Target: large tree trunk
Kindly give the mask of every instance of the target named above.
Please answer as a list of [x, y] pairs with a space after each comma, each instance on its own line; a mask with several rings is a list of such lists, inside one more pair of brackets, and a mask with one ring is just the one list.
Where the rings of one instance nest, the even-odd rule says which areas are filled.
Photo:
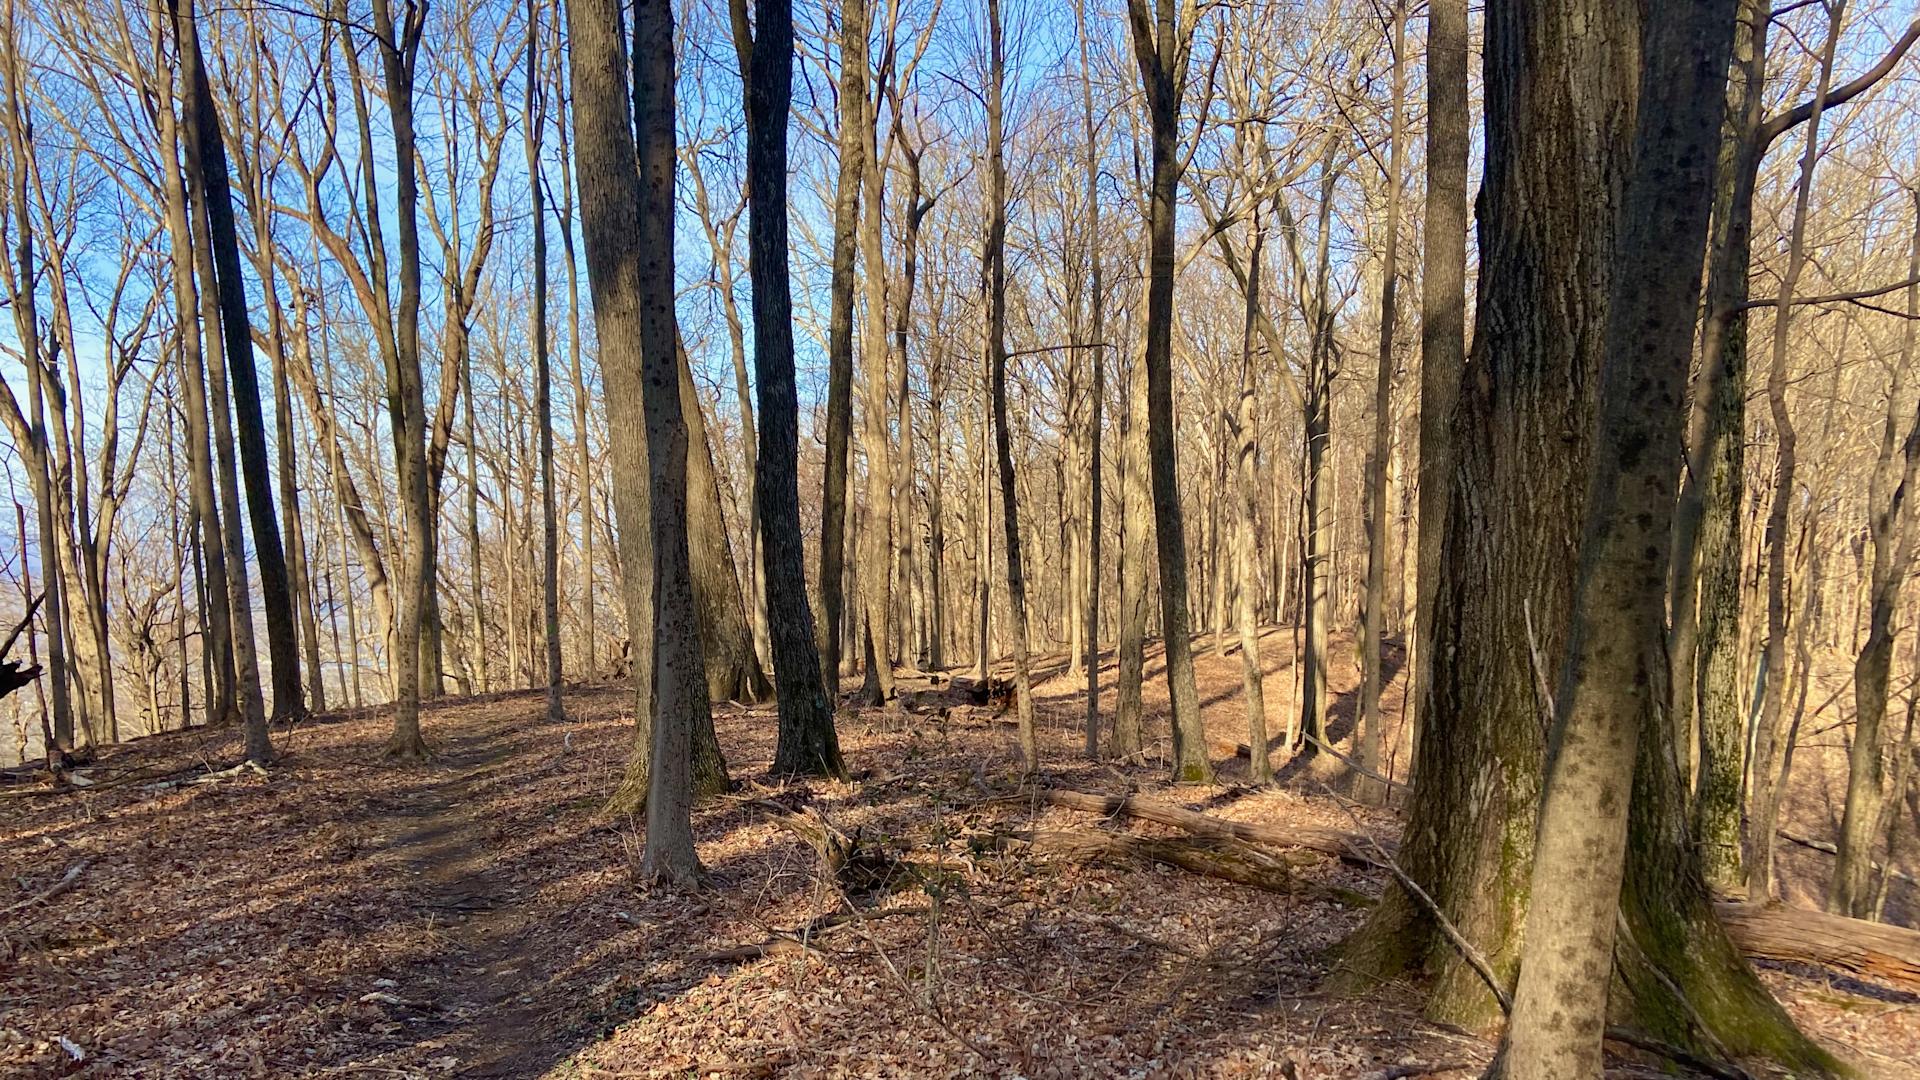
[[[1672, 466], [1683, 450], [1683, 402], [1701, 279], [1697, 264], [1672, 252], [1699, 251], [1711, 212], [1714, 145], [1724, 113], [1734, 0], [1694, 0], [1648, 21], [1644, 34], [1634, 13], [1621, 7], [1581, 28], [1602, 41], [1643, 39], [1637, 125], [1612, 254], [1609, 297], [1595, 308], [1605, 313], [1597, 429], [1567, 666], [1561, 677], [1532, 874], [1526, 941], [1499, 1076], [1575, 1080], [1600, 1074], [1629, 826], [1628, 799], [1644, 727], [1657, 744], [1667, 699], [1663, 689], [1666, 590], [1676, 474]], [[1589, 88], [1599, 106], [1620, 108], [1620, 85], [1609, 79]], [[1655, 950], [1647, 958], [1657, 970], [1667, 957]], [[1616, 143], [1600, 153], [1625, 156]], [[1684, 812], [1672, 818], [1685, 835]]]
[[[887, 269], [883, 257], [884, 178], [876, 147], [875, 118], [863, 107], [858, 136], [863, 144], [860, 155], [862, 177], [859, 188], [864, 204], [858, 228], [865, 302], [865, 320], [861, 336], [864, 369], [862, 442], [867, 464], [864, 495], [864, 547], [861, 596], [869, 661], [863, 680], [862, 697], [871, 704], [882, 704], [894, 696], [892, 641], [893, 495], [894, 474], [887, 412], [892, 398], [891, 359], [887, 326]], [[848, 6], [863, 4], [865, 0], [853, 0]]]
[[[1486, 38], [1488, 164], [1479, 204], [1481, 271], [1471, 377], [1463, 383], [1453, 433], [1456, 450], [1432, 617], [1431, 683], [1419, 707], [1421, 722], [1401, 865], [1488, 959], [1502, 980], [1511, 980], [1517, 965], [1546, 738], [1539, 680], [1557, 673], [1566, 646], [1600, 343], [1594, 319], [1603, 313], [1615, 207], [1625, 162], [1612, 150], [1629, 139], [1636, 45], [1631, 37], [1576, 33], [1570, 28], [1601, 17], [1601, 0], [1490, 10]], [[1412, 970], [1433, 975], [1425, 1011], [1448, 1022], [1483, 1028], [1498, 1017], [1494, 1000], [1420, 906], [1396, 884], [1347, 950], [1360, 981]], [[1579, 94], [1546, 91], [1564, 84], [1581, 88]]]
[[771, 626], [780, 729], [773, 763], [775, 773], [845, 776], [819, 653], [815, 649], [811, 614], [806, 603], [803, 551], [798, 499], [798, 402], [794, 368], [787, 232], [787, 124], [791, 93], [793, 34], [791, 0], [761, 0], [750, 24], [746, 0], [730, 0], [734, 41], [746, 90], [747, 162], [749, 198], [749, 274], [753, 288], [754, 350], [761, 429], [756, 478], [760, 531], [767, 554], [766, 595]]
[[1432, 680], [1435, 609], [1441, 575], [1442, 541], [1454, 462], [1453, 427], [1465, 362], [1465, 270], [1467, 215], [1467, 165], [1471, 132], [1467, 90], [1468, 40], [1466, 0], [1429, 0], [1426, 51], [1427, 113], [1426, 180], [1423, 223], [1424, 245], [1421, 279], [1421, 363], [1413, 663], [1402, 721], [1416, 741], [1410, 757], [1417, 759], [1417, 738]]
[[1147, 439], [1159, 572], [1165, 666], [1172, 716], [1174, 779], [1187, 782], [1211, 783], [1212, 772], [1195, 683], [1189, 625], [1186, 547], [1175, 448], [1175, 423], [1172, 394], [1172, 338], [1176, 196], [1180, 167], [1177, 157], [1179, 114], [1194, 28], [1191, 21], [1177, 26], [1175, 0], [1156, 0], [1151, 16], [1144, 0], [1129, 0], [1128, 7], [1134, 49], [1147, 101], [1151, 132], [1151, 165], [1149, 195], [1149, 248], [1144, 359], [1147, 387]]
[[[674, 305], [674, 46], [671, 0], [642, 0], [634, 6], [634, 101], [639, 171], [638, 220], [625, 281], [637, 286], [652, 529], [656, 701], [645, 849], [640, 873], [644, 879], [684, 887], [695, 884], [699, 869], [691, 828], [696, 730], [710, 720], [688, 545], [688, 435], [682, 412], [681, 373]], [[610, 0], [584, 0], [585, 16], [575, 20], [575, 63], [617, 61], [619, 48], [595, 47], [591, 37], [617, 26], [618, 6]], [[621, 121], [619, 132], [590, 133], [582, 126], [580, 141], [603, 139], [618, 150], [627, 132], [621, 110], [605, 109], [601, 118]], [[583, 43], [577, 32], [584, 27], [590, 39]]]

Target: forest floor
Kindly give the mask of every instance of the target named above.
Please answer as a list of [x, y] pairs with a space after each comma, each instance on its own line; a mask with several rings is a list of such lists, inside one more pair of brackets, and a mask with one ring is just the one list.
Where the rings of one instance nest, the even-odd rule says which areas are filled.
[[[1173, 831], [994, 795], [1017, 790], [1011, 719], [906, 679], [897, 710], [843, 710], [838, 727], [852, 782], [768, 786], [775, 722], [771, 707], [717, 707], [715, 723], [741, 794], [701, 805], [694, 822], [708, 885], [695, 895], [642, 890], [630, 878], [641, 844], [638, 823], [602, 814], [630, 744], [631, 692], [615, 684], [571, 689], [565, 723], [548, 723], [539, 692], [436, 702], [425, 715], [433, 761], [410, 769], [382, 762], [386, 714], [334, 715], [276, 735], [281, 757], [267, 774], [205, 775], [238, 759], [236, 733], [194, 729], [115, 747], [84, 773], [92, 789], [55, 795], [0, 790], [0, 1077], [231, 1077], [1074, 1076], [1473, 1077], [1492, 1051], [1485, 1038], [1425, 1022], [1401, 985], [1352, 999], [1322, 992], [1331, 949], [1365, 917], [1353, 894], [1378, 895], [1385, 874], [1306, 851], [1286, 860], [1297, 889], [1265, 892], [1163, 865], [1057, 859], [1004, 840], [1009, 832], [1089, 828], [1149, 837]], [[1303, 768], [1284, 767], [1279, 784], [1254, 790], [1233, 747], [1245, 730], [1239, 655], [1203, 651], [1197, 666], [1219, 784], [1173, 788], [1164, 782], [1166, 701], [1157, 656], [1149, 656], [1148, 761], [1126, 767], [1083, 760], [1081, 686], [1054, 658], [1037, 690], [1046, 782], [1087, 791], [1144, 793], [1234, 820], [1398, 834], [1392, 811], [1354, 811]], [[1920, 1059], [1920, 996], [1809, 970], [1768, 967], [1763, 975], [1808, 1031], [1873, 1074], [1912, 1077]], [[789, 941], [748, 957], [744, 950], [840, 909], [847, 898], [805, 844], [753, 799], [810, 808], [875, 850], [911, 858], [918, 872], [803, 948]], [[1277, 740], [1293, 705], [1289, 631], [1265, 635], [1269, 731]], [[1831, 856], [1783, 844], [1786, 891], [1798, 902], [1815, 903]], [[1350, 642], [1336, 641], [1334, 736], [1348, 737], [1355, 697]], [[1830, 840], [1838, 814], [1824, 794], [1796, 789], [1794, 827]], [[1807, 784], [1831, 782], [1817, 743], [1808, 749]], [[1911, 925], [1914, 897], [1897, 892], [1889, 914]], [[1394, 679], [1385, 704], [1397, 715], [1402, 679]], [[1658, 1075], [1623, 1061], [1617, 1075]], [[1111, 712], [1111, 655], [1101, 677]]]

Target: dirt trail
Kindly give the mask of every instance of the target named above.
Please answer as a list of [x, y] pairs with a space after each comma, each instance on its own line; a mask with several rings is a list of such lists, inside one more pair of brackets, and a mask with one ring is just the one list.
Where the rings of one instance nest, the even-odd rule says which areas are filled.
[[536, 1076], [560, 1054], [558, 1035], [537, 1005], [551, 972], [540, 969], [538, 951], [521, 947], [529, 926], [514, 882], [495, 862], [489, 835], [491, 823], [474, 808], [484, 803], [475, 790], [510, 765], [508, 752], [494, 741], [502, 725], [468, 722], [458, 730], [440, 732], [435, 758], [426, 768], [453, 771], [448, 779], [424, 787], [409, 807], [394, 815], [387, 847], [417, 879], [416, 918], [437, 934], [437, 960], [429, 967], [408, 972], [415, 985], [404, 982], [391, 993], [412, 1005], [397, 1010], [428, 1026], [442, 1026], [443, 1055], [458, 1058], [453, 1073], [461, 1077], [504, 1078]]

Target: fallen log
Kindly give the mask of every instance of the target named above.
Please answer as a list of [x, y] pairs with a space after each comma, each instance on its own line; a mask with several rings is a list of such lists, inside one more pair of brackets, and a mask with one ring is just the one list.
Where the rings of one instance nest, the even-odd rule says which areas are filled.
[[[1346, 861], [1372, 866], [1379, 862], [1369, 851], [1369, 840], [1356, 833], [1313, 825], [1282, 826], [1218, 818], [1166, 802], [1135, 795], [1107, 795], [1056, 788], [1041, 789], [1040, 797], [1050, 804], [1109, 817], [1124, 816], [1171, 826], [1198, 836], [1235, 839], [1269, 846], [1304, 848], [1334, 855]], [[1382, 844], [1390, 854], [1392, 846]]]
[[995, 834], [998, 847], [1023, 846], [1038, 855], [1082, 862], [1105, 860], [1154, 862], [1269, 892], [1312, 895], [1349, 907], [1370, 907], [1372, 899], [1358, 892], [1296, 878], [1285, 861], [1255, 845], [1230, 837], [1197, 837], [1155, 838], [1089, 829], [1085, 830], [1040, 830]]
[[1920, 991], [1920, 931], [1784, 905], [1723, 902], [1716, 905], [1721, 920], [1735, 944], [1750, 957], [1834, 968]]

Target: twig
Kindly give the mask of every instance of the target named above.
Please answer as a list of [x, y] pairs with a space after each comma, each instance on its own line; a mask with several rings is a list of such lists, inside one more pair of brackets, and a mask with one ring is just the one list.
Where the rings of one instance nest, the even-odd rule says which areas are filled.
[[[1838, 855], [1838, 846], [1832, 843], [1793, 833], [1783, 829], [1777, 832], [1778, 836], [1800, 846], [1832, 855]], [[1897, 879], [1912, 884], [1920, 884], [1920, 880], [1916, 880], [1915, 876], [1897, 869], [1888, 869], [1881, 862], [1875, 861], [1870, 864], [1874, 871], [1884, 872]]]
[[0, 915], [10, 915], [30, 907], [47, 902], [72, 889], [81, 875], [90, 866], [90, 860], [82, 859], [68, 868], [60, 879], [43, 891], [0, 911]]
[[0, 658], [5, 657], [19, 636], [31, 622], [36, 611], [45, 598], [44, 590], [40, 596], [34, 598], [29, 604], [24, 615], [7, 636], [4, 642], [0, 642]]
[[[776, 931], [763, 941], [706, 954], [698, 958], [699, 963], [735, 962], [784, 952], [816, 950], [811, 941], [827, 932], [853, 922], [861, 916], [851, 911], [842, 911], [819, 917], [791, 931]], [[901, 915], [924, 914], [930, 909], [923, 906], [890, 908], [874, 913], [873, 918], [887, 918]]]

